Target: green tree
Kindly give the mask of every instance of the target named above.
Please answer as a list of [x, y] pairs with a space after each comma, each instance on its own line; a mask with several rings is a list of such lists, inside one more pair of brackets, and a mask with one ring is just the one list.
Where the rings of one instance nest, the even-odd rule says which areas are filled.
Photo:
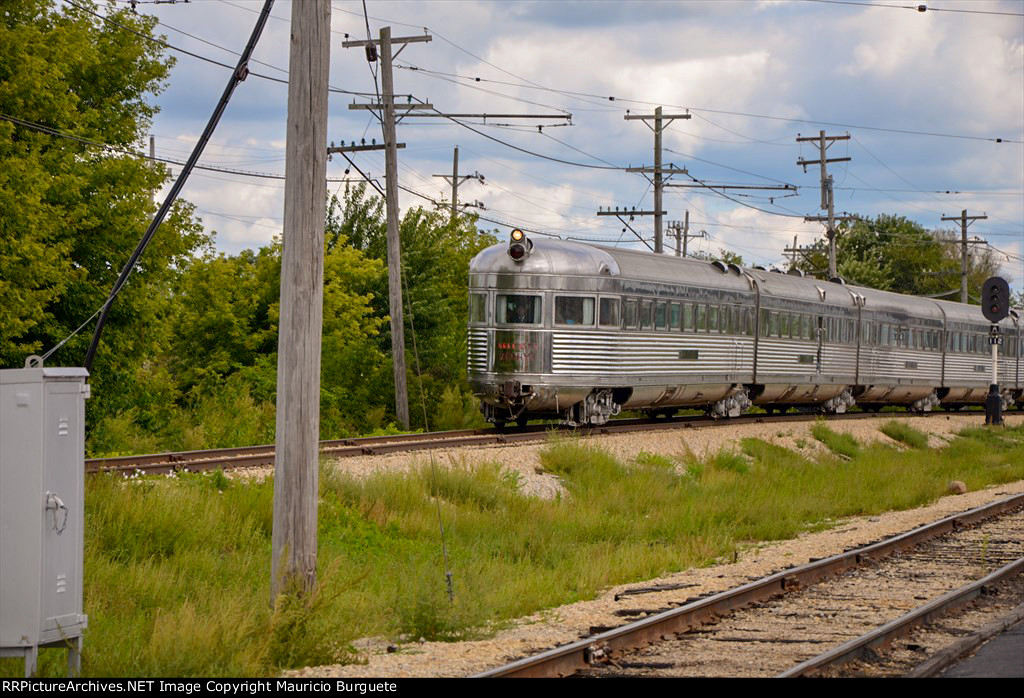
[[[0, 114], [69, 136], [65, 137], [0, 118], [0, 266], [0, 366], [20, 366], [26, 354], [46, 350], [71, 333], [100, 307], [156, 209], [151, 198], [168, 176], [166, 170], [121, 152], [141, 141], [156, 110], [147, 100], [162, 90], [171, 64], [158, 45], [73, 7], [58, 9], [51, 0], [19, 0], [5, 3], [0, 11]], [[130, 405], [147, 357], [167, 342], [165, 324], [170, 313], [172, 288], [193, 253], [210, 243], [185, 202], [179, 202], [161, 227], [137, 269], [114, 304], [93, 369], [94, 398], [89, 402], [90, 415], [113, 413]], [[90, 338], [91, 325], [50, 358], [50, 362], [74, 366], [82, 360]], [[155, 21], [109, 4], [106, 15], [144, 35], [151, 35]]]
[[[461, 397], [457, 400], [449, 393], [449, 402], [457, 402], [467, 395], [466, 374], [466, 326], [468, 314], [468, 264], [476, 253], [497, 241], [494, 235], [477, 230], [475, 216], [461, 215], [453, 226], [447, 213], [415, 207], [406, 210], [400, 222], [404, 308], [409, 373], [410, 411], [414, 423], [423, 426], [423, 402], [429, 409], [440, 401], [445, 391], [454, 388]], [[383, 202], [379, 197], [367, 194], [365, 184], [346, 189], [343, 200], [333, 199], [329, 205], [326, 237], [329, 245], [333, 239], [341, 240], [382, 263], [381, 271], [372, 288], [375, 314], [382, 319], [389, 316], [386, 264], [386, 226]], [[381, 352], [391, 353], [390, 325], [384, 323], [379, 336]], [[392, 382], [387, 388], [390, 400], [393, 393]]]

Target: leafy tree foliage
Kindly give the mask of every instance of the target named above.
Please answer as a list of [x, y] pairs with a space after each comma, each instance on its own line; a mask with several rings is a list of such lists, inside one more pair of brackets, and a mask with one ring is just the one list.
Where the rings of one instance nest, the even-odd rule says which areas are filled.
[[[165, 170], [119, 152], [142, 140], [156, 110], [146, 99], [162, 90], [171, 63], [157, 45], [69, 6], [58, 10], [51, 0], [16, 0], [0, 8], [0, 113], [81, 139], [72, 140], [0, 119], [0, 268], [0, 366], [21, 367], [26, 354], [47, 350], [72, 332], [101, 306], [155, 210], [152, 197], [168, 175]], [[146, 359], [166, 342], [164, 324], [169, 315], [169, 292], [194, 251], [210, 243], [192, 217], [190, 206], [180, 202], [162, 226], [113, 308], [93, 370], [94, 397], [89, 404], [90, 415], [108, 414], [130, 406]], [[50, 363], [78, 364], [90, 340], [88, 327], [51, 358]], [[156, 21], [110, 6], [107, 15], [143, 34], [150, 34]]]
[[[961, 263], [960, 256], [959, 235], [950, 231], [929, 231], [919, 224], [904, 217], [884, 214], [873, 219], [869, 218], [840, 225], [837, 242], [837, 264], [839, 275], [849, 283], [903, 294], [923, 296], [956, 292], [942, 297], [948, 300], [959, 300]], [[998, 265], [990, 248], [973, 248], [968, 259], [968, 293], [977, 299], [984, 280], [996, 272]], [[823, 237], [814, 244], [797, 266], [807, 272], [825, 277], [828, 269], [828, 242]]]
[[[468, 264], [476, 253], [497, 241], [495, 236], [477, 231], [475, 217], [462, 215], [451, 225], [447, 212], [429, 211], [417, 207], [408, 209], [400, 222], [405, 327], [408, 357], [411, 417], [420, 427], [424, 425], [423, 403], [430, 413], [448, 388], [455, 386], [460, 396], [448, 394], [448, 403], [465, 404], [466, 366], [466, 319], [468, 315]], [[386, 262], [386, 223], [383, 200], [368, 194], [364, 185], [346, 189], [343, 200], [331, 200], [328, 213], [327, 240], [341, 240], [382, 263], [381, 271], [372, 288], [376, 313], [381, 318], [389, 317]], [[381, 352], [391, 353], [391, 336], [389, 325], [385, 323], [379, 336]], [[392, 382], [388, 387], [389, 397], [394, 394]], [[431, 428], [442, 426], [429, 422]]]

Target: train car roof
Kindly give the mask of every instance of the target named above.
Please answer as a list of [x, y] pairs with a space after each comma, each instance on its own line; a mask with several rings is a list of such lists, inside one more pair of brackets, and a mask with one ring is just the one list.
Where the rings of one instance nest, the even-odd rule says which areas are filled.
[[[980, 305], [966, 305], [961, 303], [942, 300], [935, 300], [936, 305], [944, 311], [946, 316], [949, 321], [969, 324], [991, 326], [990, 321], [985, 318]], [[1008, 317], [999, 323], [1001, 326], [1010, 327], [1014, 327], [1014, 320]]]
[[907, 295], [860, 286], [846, 286], [853, 292], [860, 294], [864, 299], [864, 307], [867, 312], [878, 311], [887, 313], [897, 316], [910, 316], [921, 319], [929, 319], [942, 322], [943, 314], [937, 305], [934, 299]]
[[679, 283], [683, 281], [698, 286], [729, 289], [750, 292], [750, 287], [747, 281], [735, 273], [724, 273], [707, 262], [585, 244], [569, 241], [532, 238], [533, 250], [521, 263], [514, 262], [507, 254], [508, 244], [499, 244], [486, 248], [476, 255], [470, 263], [470, 273], [550, 274], [591, 276], [601, 275], [650, 281]]
[[[765, 270], [722, 265], [697, 260], [555, 239], [532, 237], [533, 250], [521, 263], [514, 262], [507, 253], [507, 242], [484, 248], [470, 262], [470, 273], [543, 274], [574, 276], [607, 276], [676, 283], [683, 282], [697, 286], [749, 292], [751, 288], [745, 275], [755, 279], [763, 295], [800, 301], [852, 306], [856, 295], [862, 296], [866, 312], [875, 311], [900, 316], [988, 325], [978, 306], [907, 295]], [[1003, 322], [1011, 326], [1014, 320], [1008, 319]]]
[[533, 250], [520, 262], [515, 262], [508, 255], [508, 244], [500, 243], [481, 250], [470, 262], [470, 273], [547, 274], [570, 275], [600, 275], [619, 276], [619, 267], [615, 258], [602, 248], [567, 241], [540, 239], [533, 239]]
[[854, 306], [853, 299], [844, 286], [809, 277], [804, 277], [778, 272], [752, 268], [743, 270], [755, 279], [764, 295], [817, 304], [823, 303], [842, 306]]

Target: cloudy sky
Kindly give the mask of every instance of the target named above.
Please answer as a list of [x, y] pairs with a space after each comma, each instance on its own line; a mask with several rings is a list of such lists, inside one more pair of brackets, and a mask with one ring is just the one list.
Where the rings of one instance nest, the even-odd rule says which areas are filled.
[[[803, 222], [803, 216], [820, 214], [820, 171], [812, 166], [805, 174], [796, 160], [817, 158], [817, 147], [795, 141], [798, 135], [847, 135], [829, 149], [829, 157], [851, 157], [850, 162], [831, 163], [837, 212], [904, 215], [930, 228], [952, 226], [942, 216], [987, 214], [968, 230], [1003, 252], [1003, 272], [1020, 289], [1024, 265], [1024, 0], [932, 0], [923, 14], [909, 2], [831, 2], [806, 0], [576, 1], [383, 1], [361, 0], [333, 0], [329, 139], [382, 141], [380, 126], [368, 112], [347, 109], [375, 92], [374, 76], [362, 50], [342, 48], [346, 33], [357, 40], [391, 25], [393, 37], [431, 34], [432, 42], [409, 44], [396, 61], [395, 92], [429, 102], [444, 113], [572, 115], [568, 119], [464, 119], [462, 125], [442, 119], [407, 119], [399, 125], [399, 184], [422, 195], [401, 192], [401, 208], [450, 200], [450, 187], [434, 174], [451, 174], [453, 149], [458, 144], [460, 174], [483, 173], [486, 183], [469, 180], [459, 188], [459, 200], [483, 203], [481, 227], [507, 233], [509, 226], [642, 248], [642, 243], [615, 218], [595, 216], [599, 207], [653, 208], [652, 186], [644, 176], [621, 168], [653, 164], [653, 134], [643, 121], [623, 119], [627, 114], [690, 113], [665, 129], [663, 158], [705, 182], [741, 185], [796, 185], [797, 192], [731, 189], [727, 198], [710, 189], [666, 188], [667, 219], [681, 221], [688, 210], [692, 229], [708, 235], [690, 244], [700, 250], [732, 249], [753, 264], [782, 264], [785, 246], [810, 243], [821, 234], [821, 224]], [[183, 193], [216, 236], [218, 249], [228, 253], [264, 244], [281, 230], [283, 181], [271, 177], [196, 171]], [[232, 170], [278, 176], [284, 172], [286, 84], [253, 76], [239, 87], [201, 163]], [[141, 3], [138, 11], [154, 15], [171, 45], [232, 65], [248, 37], [263, 2], [240, 0]], [[223, 90], [230, 71], [178, 52], [168, 88], [154, 100], [162, 108], [153, 126], [157, 156], [184, 160]], [[279, 80], [287, 76], [290, 3], [278, 1], [250, 69]], [[358, 167], [383, 184], [383, 153], [354, 154]], [[653, 238], [653, 218], [640, 216], [630, 224], [644, 238]], [[347, 163], [336, 155], [327, 172], [331, 180], [344, 180]], [[693, 182], [678, 174], [672, 182]]]

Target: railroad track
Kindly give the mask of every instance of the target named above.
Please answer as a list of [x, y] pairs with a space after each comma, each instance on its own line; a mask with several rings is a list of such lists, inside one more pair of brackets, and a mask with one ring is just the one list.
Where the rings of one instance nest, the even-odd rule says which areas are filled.
[[835, 671], [835, 667], [873, 653], [916, 626], [964, 604], [1000, 584], [1009, 583], [1024, 592], [1024, 495], [1017, 495], [880, 542], [780, 572], [722, 593], [688, 601], [672, 609], [623, 609], [623, 614], [648, 617], [480, 674], [484, 677], [499, 676], [796, 676]]
[[[488, 429], [448, 431], [321, 441], [321, 456], [340, 458], [435, 449], [544, 441], [551, 430], [568, 428], [549, 425], [538, 425], [506, 430]], [[231, 469], [275, 465], [274, 444], [260, 446], [173, 452], [132, 456], [85, 459], [86, 473], [107, 472], [157, 474], [186, 470], [194, 472], [221, 469]], [[668, 419], [631, 419], [615, 420], [601, 427], [574, 429], [575, 433], [587, 435], [714, 426], [730, 426], [742, 424], [809, 421], [818, 418], [819, 414], [799, 413], [795, 414], [757, 414], [728, 419], [718, 419], [702, 416], [691, 416]], [[904, 414], [858, 412], [831, 416], [830, 419], [886, 419], [909, 416]], [[909, 415], [922, 418], [928, 415]]]

